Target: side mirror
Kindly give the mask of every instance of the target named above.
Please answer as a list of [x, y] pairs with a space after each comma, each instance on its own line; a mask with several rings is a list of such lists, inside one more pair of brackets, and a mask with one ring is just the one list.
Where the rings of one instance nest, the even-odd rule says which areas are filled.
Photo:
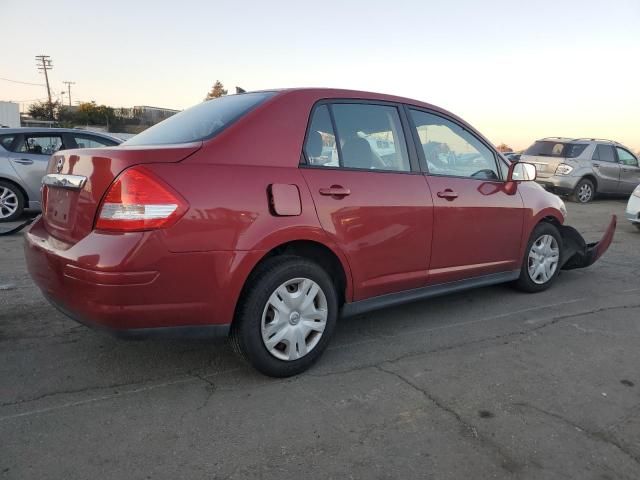
[[536, 168], [533, 164], [527, 163], [517, 162], [510, 165], [507, 182], [522, 181], [534, 181], [536, 178]]
[[525, 163], [515, 162], [510, 165], [507, 178], [507, 181], [504, 185], [504, 191], [510, 195], [514, 195], [517, 190], [517, 182], [526, 181], [534, 181], [536, 178], [536, 169], [534, 165], [529, 163]]

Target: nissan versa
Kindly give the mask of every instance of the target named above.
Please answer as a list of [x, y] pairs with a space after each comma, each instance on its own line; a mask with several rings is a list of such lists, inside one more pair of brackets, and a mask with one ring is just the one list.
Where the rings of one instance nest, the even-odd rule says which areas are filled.
[[601, 256], [613, 240], [615, 216], [600, 243], [587, 245], [576, 230], [564, 225], [566, 211], [562, 201], [535, 183], [535, 166], [524, 163], [508, 164], [485, 138], [457, 116], [431, 105], [403, 98], [353, 91], [321, 89], [295, 89], [238, 94], [204, 102], [172, 117], [114, 148], [60, 151], [51, 157], [42, 190], [43, 213], [26, 234], [25, 251], [30, 274], [52, 304], [81, 323], [128, 336], [169, 335], [229, 335], [235, 348], [257, 369], [270, 376], [289, 376], [305, 370], [326, 350], [338, 318], [445, 293], [503, 282], [514, 282], [521, 290], [536, 292], [549, 288], [561, 270], [588, 266]]

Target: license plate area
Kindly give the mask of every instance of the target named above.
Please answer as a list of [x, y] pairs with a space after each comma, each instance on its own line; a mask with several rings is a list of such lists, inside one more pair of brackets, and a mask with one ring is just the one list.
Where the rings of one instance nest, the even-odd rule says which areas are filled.
[[48, 223], [55, 226], [64, 228], [72, 226], [75, 221], [75, 207], [77, 203], [79, 192], [63, 188], [45, 187], [47, 189], [46, 194], [46, 201], [45, 218]]

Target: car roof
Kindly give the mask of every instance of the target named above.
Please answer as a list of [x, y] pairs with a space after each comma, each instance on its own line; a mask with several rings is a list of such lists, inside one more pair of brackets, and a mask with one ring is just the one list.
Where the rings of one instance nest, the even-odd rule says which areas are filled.
[[72, 128], [58, 128], [36, 127], [20, 127], [18, 128], [0, 128], [0, 135], [11, 134], [38, 133], [63, 133], [86, 134], [93, 135], [121, 142], [123, 140], [105, 133], [88, 130]]
[[[387, 94], [366, 91], [335, 88], [303, 87], [301, 88], [267, 89], [261, 91], [268, 92], [273, 92], [278, 96], [285, 96], [289, 94], [295, 94], [300, 95], [314, 102], [323, 100], [340, 99], [348, 99], [370, 101], [379, 101], [406, 104], [417, 107], [431, 110], [448, 116], [467, 126], [471, 127], [468, 122], [455, 114], [447, 110], [432, 104], [411, 98]], [[475, 133], [488, 141], [482, 134], [472, 127]]]
[[590, 143], [592, 142], [624, 147], [624, 145], [616, 141], [606, 139], [594, 138], [584, 137], [586, 138], [579, 138], [557, 137], [546, 137], [536, 140], [539, 141], [552, 141], [558, 143]]
[[278, 94], [284, 94], [292, 92], [297, 92], [304, 93], [310, 96], [315, 96], [318, 100], [336, 98], [344, 98], [368, 100], [376, 100], [410, 104], [443, 111], [440, 107], [410, 98], [374, 92], [357, 90], [334, 88], [303, 87], [301, 88], [291, 88], [264, 90], [274, 92]]

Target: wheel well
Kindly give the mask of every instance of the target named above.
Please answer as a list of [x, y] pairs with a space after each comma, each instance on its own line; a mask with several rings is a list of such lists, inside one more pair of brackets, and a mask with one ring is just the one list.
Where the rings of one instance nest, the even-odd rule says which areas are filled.
[[593, 193], [597, 192], [598, 188], [598, 184], [597, 180], [594, 175], [588, 174], [586, 175], [584, 175], [581, 180], [583, 179], [587, 179], [591, 181], [594, 184], [595, 192]]
[[540, 223], [544, 222], [549, 223], [557, 227], [561, 227], [561, 223], [555, 217], [551, 216], [547, 216], [543, 218], [542, 218], [539, 223]]
[[345, 302], [346, 290], [346, 274], [338, 257], [327, 247], [318, 242], [317, 241], [294, 241], [279, 245], [271, 250], [265, 255], [260, 260], [253, 268], [243, 286], [235, 308], [234, 321], [237, 317], [238, 308], [245, 294], [247, 287], [252, 280], [254, 273], [259, 266], [267, 260], [282, 255], [293, 255], [305, 258], [314, 261], [324, 268], [335, 283], [338, 302], [340, 306]]
[[0, 181], [2, 181], [10, 184], [14, 186], [22, 193], [25, 203], [24, 208], [28, 208], [29, 202], [29, 198], [27, 193], [19, 184], [14, 181], [7, 178], [1, 177], [0, 176]]
[[320, 243], [313, 241], [300, 240], [286, 243], [274, 248], [266, 254], [254, 268], [254, 270], [264, 261], [273, 257], [281, 255], [293, 255], [308, 259], [317, 263], [324, 269], [325, 269], [335, 284], [339, 302], [341, 305], [345, 300], [345, 292], [347, 284], [345, 272], [339, 259], [334, 252], [327, 247]]

